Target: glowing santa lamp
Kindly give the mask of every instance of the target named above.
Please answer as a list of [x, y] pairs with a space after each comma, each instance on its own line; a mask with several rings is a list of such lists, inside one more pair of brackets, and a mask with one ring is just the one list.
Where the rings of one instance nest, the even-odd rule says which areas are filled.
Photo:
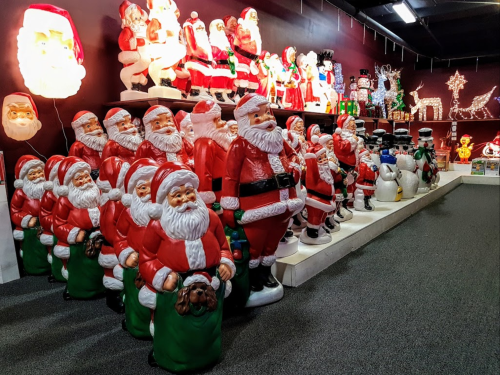
[[19, 30], [18, 41], [18, 59], [21, 73], [28, 88], [33, 94], [39, 95], [49, 98], [66, 98], [77, 93], [81, 85], [81, 81], [86, 75], [85, 69], [82, 65], [84, 56], [82, 46], [77, 31], [69, 14], [66, 10], [47, 4], [33, 4], [24, 12], [23, 27]]
[[2, 123], [5, 132], [8, 137], [19, 141], [25, 141], [31, 139], [40, 129], [42, 125], [38, 118], [38, 112], [35, 104], [32, 98], [29, 94], [18, 92], [5, 96], [3, 103], [2, 112]]

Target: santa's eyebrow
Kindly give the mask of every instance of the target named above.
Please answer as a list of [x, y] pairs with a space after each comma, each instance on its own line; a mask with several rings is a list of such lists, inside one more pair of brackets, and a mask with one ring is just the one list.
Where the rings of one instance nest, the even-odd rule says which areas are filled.
[[180, 188], [176, 186], [177, 187], [173, 187], [170, 192], [170, 194], [173, 194], [177, 192], [178, 191], [180, 191]]

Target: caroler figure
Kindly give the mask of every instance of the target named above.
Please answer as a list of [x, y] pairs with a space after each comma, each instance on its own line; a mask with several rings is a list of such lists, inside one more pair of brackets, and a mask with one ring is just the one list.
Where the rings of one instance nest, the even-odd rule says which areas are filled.
[[370, 198], [374, 195], [376, 188], [375, 184], [378, 176], [378, 168], [371, 159], [369, 151], [363, 148], [360, 152], [359, 155], [360, 162], [358, 168], [358, 176], [356, 182], [356, 189], [354, 193], [354, 201], [353, 205], [356, 210], [361, 211], [373, 211], [375, 208]]
[[382, 150], [380, 158], [381, 164], [378, 179], [377, 177], [376, 185], [375, 196], [378, 201], [387, 202], [393, 202], [400, 201], [402, 197], [403, 191], [402, 187], [399, 184], [398, 179], [401, 178], [401, 173], [396, 165], [397, 161], [395, 154], [394, 143], [395, 138], [393, 134], [384, 134], [382, 138]]
[[197, 176], [188, 168], [178, 163], [166, 162], [157, 171], [151, 183], [151, 194], [154, 205], [149, 210], [152, 220], [145, 232], [139, 260], [139, 270], [146, 283], [139, 293], [139, 301], [145, 306], [153, 309], [153, 348], [149, 360], [152, 365], [156, 364], [172, 372], [194, 371], [215, 363], [219, 358], [221, 350], [220, 337], [223, 301], [224, 297], [231, 289], [229, 280], [234, 276], [236, 270], [222, 224], [216, 213], [207, 208], [197, 191], [199, 182]]
[[67, 157], [61, 163], [58, 169], [59, 186], [58, 191], [59, 196], [54, 211], [54, 233], [59, 241], [54, 249], [54, 255], [67, 262], [67, 286], [62, 297], [66, 299], [90, 299], [104, 294], [105, 290], [103, 283], [104, 269], [98, 264], [98, 257], [104, 239], [99, 230], [100, 221], [99, 190], [95, 183], [90, 177], [91, 169], [88, 163], [76, 157]]
[[148, 21], [148, 14], [138, 5], [126, 0], [121, 3], [119, 9], [120, 17], [122, 21], [121, 25], [122, 29], [118, 40], [121, 51], [117, 58], [124, 66], [120, 73], [120, 77], [127, 89], [119, 94], [122, 101], [127, 100], [142, 99], [147, 97], [147, 93], [142, 91], [142, 88], [146, 86], [148, 82], [147, 76], [148, 72], [148, 68], [151, 61], [148, 49], [148, 42], [146, 34]]
[[54, 155], [48, 159], [45, 165], [45, 175], [47, 180], [44, 184], [44, 192], [41, 201], [39, 221], [44, 233], [40, 237], [40, 242], [47, 246], [48, 254], [47, 258], [51, 266], [51, 274], [49, 277], [49, 282], [66, 282], [66, 279], [63, 275], [63, 270], [65, 266], [60, 258], [53, 256], [53, 249], [57, 242], [57, 238], [54, 236], [53, 231], [54, 208], [58, 199], [57, 190], [59, 185], [57, 176], [59, 165], [65, 157], [61, 155]]
[[123, 183], [125, 193], [122, 197], [122, 202], [126, 209], [122, 211], [116, 224], [116, 229], [119, 234], [119, 239], [114, 244], [114, 248], [119, 264], [115, 266], [117, 273], [122, 275], [125, 312], [125, 318], [121, 326], [135, 338], [150, 338], [152, 334], [149, 330], [152, 326], [150, 309], [140, 304], [138, 299], [139, 291], [144, 285], [144, 281], [138, 271], [139, 258], [146, 229], [150, 221], [149, 212], [151, 205], [151, 182], [159, 166], [152, 159], [139, 159], [130, 166], [127, 172]]
[[143, 140], [136, 126], [132, 121], [130, 113], [121, 108], [113, 108], [107, 113], [103, 122], [108, 134], [109, 139], [103, 150], [101, 160], [103, 161], [110, 157], [115, 156], [130, 164], [135, 160], [135, 153], [138, 147]]
[[47, 249], [45, 245], [41, 243], [37, 235], [40, 229], [40, 223], [39, 223], [41, 199], [44, 193], [45, 176], [44, 171], [45, 164], [35, 156], [29, 155], [24, 155], [18, 159], [15, 168], [15, 175], [16, 179], [14, 183], [15, 190], [11, 201], [10, 207], [11, 219], [15, 226], [13, 233], [14, 239], [21, 242], [20, 253], [26, 273], [33, 275], [38, 275], [47, 273], [52, 269], [47, 258]]

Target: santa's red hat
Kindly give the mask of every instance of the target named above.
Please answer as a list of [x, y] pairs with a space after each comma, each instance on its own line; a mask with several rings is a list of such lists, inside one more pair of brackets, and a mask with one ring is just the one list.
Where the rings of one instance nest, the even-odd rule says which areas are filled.
[[293, 61], [290, 61], [290, 58], [293, 52], [297, 53], [296, 52], [296, 48], [294, 47], [289, 46], [285, 48], [282, 53], [282, 62], [285, 68], [287, 69], [292, 65]]
[[500, 146], [500, 131], [498, 131], [492, 143], [497, 146]]
[[327, 142], [333, 139], [332, 135], [328, 134], [321, 134], [321, 136], [319, 138], [319, 143], [321, 146], [325, 146]]
[[132, 163], [125, 176], [124, 183], [124, 187], [125, 193], [122, 197], [122, 202], [126, 207], [130, 207], [132, 200], [132, 195], [133, 191], [139, 184], [152, 179], [159, 167], [159, 165], [151, 159], [147, 158], [141, 158]]
[[97, 116], [93, 113], [89, 111], [85, 110], [81, 111], [79, 111], [74, 117], [72, 122], [71, 123], [72, 128], [76, 131], [78, 129], [89, 122], [93, 118], [97, 119]]
[[291, 116], [287, 119], [286, 124], [287, 130], [291, 130], [291, 129], [297, 122], [302, 121], [303, 121], [302, 118], [296, 115], [292, 115], [294, 116]]
[[201, 100], [194, 107], [190, 117], [193, 124], [195, 128], [200, 125], [204, 124], [208, 122], [212, 123], [213, 120], [221, 116], [221, 108], [217, 103], [212, 100]]
[[98, 179], [96, 180], [96, 184], [103, 193], [108, 193], [109, 200], [117, 201], [122, 197], [122, 190], [126, 173], [130, 167], [129, 163], [125, 162], [121, 159], [115, 156], [111, 156], [103, 161], [100, 167], [100, 171]]
[[209, 273], [203, 271], [195, 272], [190, 276], [188, 276], [184, 281], [183, 279], [183, 284], [185, 287], [197, 282], [201, 282], [206, 284], [212, 286], [214, 290], [218, 289], [220, 285], [220, 281], [219, 280], [216, 276], [212, 277]]
[[187, 26], [195, 28], [195, 24], [197, 27], [201, 25], [204, 27], [205, 27], [205, 25], [203, 21], [202, 21], [198, 18], [198, 14], [196, 11], [192, 11], [190, 15], [190, 18], [187, 19], [183, 25], [183, 27], [186, 27]]
[[268, 100], [264, 97], [258, 94], [254, 93], [246, 93], [243, 97], [238, 103], [234, 111], [235, 118], [239, 122], [240, 119], [242, 119], [249, 114], [254, 113], [260, 111], [259, 106], [264, 104], [269, 105]]
[[114, 126], [118, 122], [124, 118], [126, 116], [131, 116], [129, 112], [121, 108], [116, 107], [109, 110], [106, 115], [104, 120], [102, 121], [107, 130], [110, 126]]
[[313, 133], [319, 130], [320, 130], [320, 128], [318, 124], [312, 124], [307, 130], [306, 136], [308, 141], [313, 142], [311, 143], [315, 144], [319, 142], [319, 136], [315, 135], [313, 135]]
[[240, 20], [239, 18], [238, 23], [242, 23], [244, 21], [248, 20], [251, 12], [255, 12], [256, 14], [256, 10], [254, 8], [248, 7], [242, 11], [240, 15]]
[[142, 16], [142, 19], [145, 20], [148, 18], [148, 14], [138, 5], [130, 2], [131, 1], [126, 0], [124, 1], [123, 1], [119, 7], [119, 11], [120, 17], [122, 20], [122, 29], [126, 24], [126, 20], [135, 9], [139, 10]]
[[191, 122], [192, 124], [190, 113], [186, 112], [182, 110], [179, 110], [175, 116], [175, 119], [179, 125], [181, 129], [184, 127], [188, 126]]
[[24, 13], [23, 28], [32, 29], [35, 24], [39, 32], [45, 32], [49, 30], [52, 30], [61, 32], [63, 40], [73, 39], [73, 51], [76, 60], [80, 66], [83, 62], [84, 56], [82, 45], [77, 32], [76, 28], [68, 11], [50, 4], [32, 4]]
[[238, 125], [237, 121], [235, 120], [228, 120], [226, 123], [226, 125], [228, 128], [234, 125]]
[[43, 170], [45, 165], [38, 157], [31, 155], [22, 155], [18, 160], [15, 167], [15, 176], [16, 180], [14, 182], [14, 186], [17, 190], [23, 187], [24, 179], [31, 169], [41, 167]]
[[150, 107], [146, 112], [143, 118], [143, 124], [147, 127], [150, 123], [152, 121], [160, 115], [162, 114], [166, 114], [172, 116], [173, 118], [174, 123], [178, 131], [179, 129], [180, 131], [178, 123], [173, 115], [172, 111], [168, 108], [164, 106], [160, 105], [157, 105]]
[[3, 103], [3, 107], [6, 107], [11, 104], [16, 103], [24, 103], [30, 105], [30, 106], [33, 110], [36, 117], [38, 120], [38, 113], [37, 108], [34, 102], [32, 97], [29, 94], [20, 92], [15, 92], [5, 97]]
[[269, 55], [270, 53], [268, 51], [264, 50], [263, 50], [259, 56], [259, 59], [263, 61], [268, 53]]
[[53, 181], [57, 178], [58, 168], [60, 164], [65, 157], [61, 155], [54, 155], [49, 158], [45, 164], [45, 175], [46, 181], [44, 184], [44, 190], [48, 191], [52, 191], [53, 189]]
[[73, 156], [69, 156], [62, 160], [59, 166], [58, 171], [59, 186], [57, 194], [60, 196], [67, 196], [69, 192], [68, 186], [74, 176], [79, 172], [87, 171], [89, 173], [91, 172], [91, 168], [89, 164], [77, 157]]
[[315, 159], [319, 157], [321, 155], [325, 153], [326, 153], [326, 149], [322, 146], [319, 144], [317, 144], [312, 147], [308, 148], [307, 152], [304, 158], [307, 159]]
[[370, 151], [365, 148], [363, 148], [359, 153], [358, 155], [360, 159], [363, 156], [371, 154], [368, 152]]
[[337, 120], [337, 124], [338, 126], [335, 131], [338, 134], [340, 134], [344, 128], [345, 129], [346, 129], [350, 121], [355, 121], [355, 118], [352, 116], [348, 114], [343, 114], [339, 116]]
[[194, 189], [197, 189], [199, 185], [199, 180], [196, 174], [187, 166], [178, 162], [165, 162], [158, 169], [153, 178], [151, 185], [151, 199], [153, 204], [149, 212], [150, 217], [155, 220], [160, 219], [162, 212], [162, 205], [167, 195], [172, 188], [190, 183]]

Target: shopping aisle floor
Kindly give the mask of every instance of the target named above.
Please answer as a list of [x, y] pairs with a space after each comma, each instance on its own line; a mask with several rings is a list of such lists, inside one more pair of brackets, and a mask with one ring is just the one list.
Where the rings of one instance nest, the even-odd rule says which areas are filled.
[[[399, 225], [343, 259], [298, 288], [287, 288], [282, 302], [228, 317], [223, 322], [223, 359], [208, 374], [447, 374], [499, 374], [499, 225], [500, 190], [498, 186], [462, 185]], [[121, 329], [121, 317], [107, 309], [104, 300], [67, 302], [62, 299], [63, 286], [47, 284], [45, 277], [26, 277], [20, 280], [0, 286], [0, 373], [7, 375], [23, 374], [50, 375], [68, 374], [119, 375], [161, 374], [166, 372], [148, 367], [147, 356], [152, 343], [135, 340]]]

